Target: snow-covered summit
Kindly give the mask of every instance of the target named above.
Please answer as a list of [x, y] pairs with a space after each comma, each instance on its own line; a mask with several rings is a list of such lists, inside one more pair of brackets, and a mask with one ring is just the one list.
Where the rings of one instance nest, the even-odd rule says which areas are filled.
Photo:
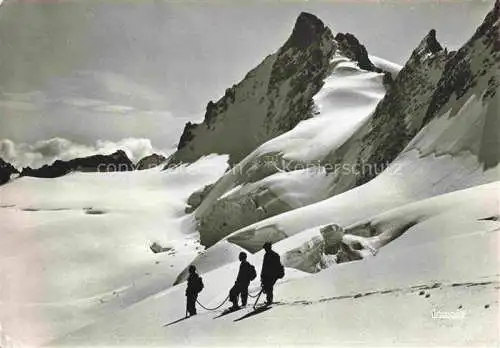
[[169, 159], [169, 163], [184, 162], [191, 162], [203, 155], [212, 153], [229, 154], [231, 165], [236, 164], [263, 143], [292, 129], [299, 123], [314, 116], [315, 108], [313, 98], [324, 85], [324, 81], [331, 72], [331, 59], [336, 55], [342, 55], [364, 69], [381, 72], [371, 62], [366, 50], [352, 34], [337, 34], [336, 39], [329, 28], [325, 26], [321, 20], [309, 13], [301, 13], [297, 19], [291, 35], [278, 51], [264, 59], [258, 66], [248, 73], [242, 81], [228, 89], [220, 101], [208, 103], [204, 120], [201, 124], [187, 124], [179, 142], [177, 152]]

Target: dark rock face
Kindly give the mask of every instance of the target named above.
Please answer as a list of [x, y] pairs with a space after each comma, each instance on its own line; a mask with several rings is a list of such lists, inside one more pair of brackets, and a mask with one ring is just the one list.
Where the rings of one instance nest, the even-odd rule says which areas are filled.
[[67, 174], [73, 171], [90, 172], [104, 172], [127, 171], [132, 171], [134, 166], [124, 151], [119, 150], [110, 155], [97, 155], [65, 161], [57, 160], [52, 165], [45, 165], [40, 168], [34, 169], [27, 167], [22, 169], [21, 176], [27, 176], [45, 178], [56, 178]]
[[[488, 72], [493, 72], [488, 82], [492, 96], [494, 95], [494, 91], [498, 85], [497, 77], [500, 57], [500, 39], [499, 28], [500, 2], [497, 0], [492, 11], [489, 12], [482, 24], [468, 42], [457, 51], [446, 64], [443, 77], [439, 82], [436, 92], [433, 96], [425, 117], [425, 123], [429, 122], [450, 99], [454, 95], [458, 99], [465, 95], [470, 89], [478, 85], [480, 79], [484, 79]], [[480, 57], [477, 51], [479, 49], [483, 50], [483, 54]]]
[[0, 185], [7, 183], [10, 179], [12, 174], [17, 174], [19, 173], [17, 169], [16, 169], [9, 163], [0, 158]]
[[424, 125], [423, 120], [429, 104], [430, 99], [434, 93], [450, 56], [437, 41], [435, 31], [431, 30], [414, 51], [405, 65], [394, 80], [382, 101], [378, 104], [370, 123], [361, 141], [361, 151], [358, 157], [358, 163], [367, 163], [373, 168], [380, 169], [362, 173], [356, 180], [357, 185], [365, 183], [380, 173], [389, 163], [393, 161], [409, 142]]
[[335, 37], [335, 39], [339, 45], [340, 50], [349, 58], [355, 61], [357, 61], [360, 68], [369, 71], [382, 72], [382, 70], [374, 66], [370, 60], [366, 48], [358, 40], [353, 34], [347, 33], [338, 33]]
[[499, 99], [497, 92], [500, 88], [499, 74], [500, 66], [500, 1], [496, 0], [493, 8], [487, 15], [482, 23], [471, 38], [455, 53], [451, 57], [446, 64], [442, 79], [440, 80], [436, 90], [429, 103], [424, 122], [427, 123], [437, 117], [441, 117], [446, 110], [450, 110], [448, 117], [456, 117], [460, 109], [472, 97], [481, 98], [483, 105], [486, 109], [486, 116], [481, 143], [477, 148], [471, 148], [471, 152], [477, 155], [485, 170], [495, 167], [500, 163], [500, 138], [497, 133], [500, 126]]
[[317, 37], [323, 34], [323, 32], [327, 29], [321, 20], [320, 20], [315, 16], [309, 13], [303, 12], [299, 14], [297, 19], [291, 35], [285, 44], [283, 48], [285, 50], [290, 47], [294, 47], [302, 50], [308, 47], [313, 44]]
[[314, 110], [313, 96], [318, 92], [329, 72], [329, 62], [336, 49], [336, 44], [330, 30], [316, 16], [303, 12], [298, 18], [290, 37], [276, 53], [265, 58], [258, 66], [248, 73], [241, 82], [227, 89], [224, 96], [215, 102], [210, 101], [207, 105], [204, 121], [200, 124], [187, 123], [179, 142], [177, 152], [169, 158], [169, 163], [192, 162], [205, 155], [213, 153], [229, 154], [231, 164], [237, 163], [262, 143], [291, 129], [301, 120], [311, 117]]
[[166, 161], [166, 157], [163, 156], [158, 154], [153, 154], [143, 158], [137, 163], [136, 168], [137, 170], [141, 170], [150, 169], [156, 167], [160, 165]]
[[[184, 129], [179, 142], [178, 145], [178, 150], [180, 150], [183, 148], [185, 148], [194, 137], [192, 130], [196, 128], [198, 126], [197, 125], [190, 122], [187, 122]], [[209, 106], [207, 104], [207, 107], [205, 117], [206, 120], [210, 118], [209, 114], [210, 114], [209, 110]], [[212, 103], [210, 100], [209, 104]]]
[[443, 50], [443, 48], [437, 40], [436, 37], [436, 31], [435, 29], [431, 29], [426, 39], [427, 41], [427, 46], [428, 46], [431, 53], [436, 53]]
[[[486, 122], [489, 126], [485, 128], [482, 144], [477, 155], [486, 170], [499, 164], [500, 139], [490, 132], [497, 132], [500, 121], [498, 115], [498, 102], [492, 101], [499, 86], [497, 76], [500, 69], [500, 51], [499, 24], [500, 6], [497, 0], [493, 9], [487, 16], [476, 32], [457, 52], [449, 53], [437, 42], [435, 30], [431, 30], [414, 52], [405, 66], [398, 75], [393, 85], [376, 109], [370, 125], [371, 129], [362, 139], [362, 150], [358, 160], [363, 163], [367, 163], [381, 167], [386, 163], [392, 162], [396, 157], [423, 127], [433, 119], [442, 115], [449, 109], [449, 117], [453, 117], [469, 99], [472, 94], [482, 98], [484, 105], [488, 108]], [[357, 178], [357, 184], [365, 183], [379, 173], [365, 173]]]
[[[311, 14], [301, 13], [298, 18], [292, 33], [290, 37], [279, 51], [271, 73], [267, 91], [270, 99], [270, 107], [267, 114], [265, 126], [267, 131], [274, 129], [279, 129], [277, 135], [292, 129], [302, 120], [312, 117], [314, 112], [314, 104], [312, 97], [321, 89], [324, 80], [330, 72], [330, 60], [338, 47], [329, 28], [324, 25], [321, 20]], [[275, 102], [280, 99], [276, 97], [281, 93], [285, 81], [289, 81], [290, 88], [286, 94], [287, 105], [280, 106]]]

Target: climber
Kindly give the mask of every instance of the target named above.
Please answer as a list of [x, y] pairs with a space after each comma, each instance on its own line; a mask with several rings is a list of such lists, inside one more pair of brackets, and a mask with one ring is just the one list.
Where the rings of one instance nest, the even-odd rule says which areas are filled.
[[250, 264], [247, 260], [247, 254], [244, 252], [240, 252], [239, 256], [240, 264], [239, 270], [234, 286], [230, 289], [229, 296], [230, 301], [234, 304], [232, 306], [230, 309], [234, 310], [239, 309], [238, 302], [238, 296], [241, 296], [242, 307], [246, 306], [248, 297], [248, 288], [251, 281], [256, 278], [256, 271], [254, 266]]
[[187, 302], [186, 306], [187, 310], [186, 312], [186, 316], [191, 316], [196, 315], [196, 303], [198, 295], [203, 289], [204, 287], [202, 279], [196, 272], [196, 267], [190, 264], [189, 269], [189, 275], [187, 281], [187, 286], [185, 294], [187, 298]]
[[275, 282], [279, 279], [284, 277], [284, 268], [280, 261], [280, 256], [276, 252], [272, 250], [270, 242], [266, 242], [263, 247], [265, 249], [265, 253], [262, 266], [261, 277], [262, 290], [266, 295], [267, 300], [266, 303], [268, 306], [272, 304], [273, 298], [273, 289]]

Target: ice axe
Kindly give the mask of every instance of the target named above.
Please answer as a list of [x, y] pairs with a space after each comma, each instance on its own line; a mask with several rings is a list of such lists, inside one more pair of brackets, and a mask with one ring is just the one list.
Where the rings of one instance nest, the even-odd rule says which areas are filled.
[[254, 311], [256, 308], [256, 306], [263, 291], [262, 287], [259, 293], [258, 292], [257, 298], [253, 306]]

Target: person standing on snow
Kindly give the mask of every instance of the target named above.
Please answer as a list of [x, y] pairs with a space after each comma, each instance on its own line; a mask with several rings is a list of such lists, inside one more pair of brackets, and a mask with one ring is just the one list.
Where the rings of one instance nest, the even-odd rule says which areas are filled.
[[238, 302], [238, 297], [240, 294], [241, 298], [242, 306], [246, 306], [248, 297], [248, 288], [251, 281], [256, 278], [256, 271], [254, 266], [250, 264], [247, 260], [247, 255], [244, 251], [239, 254], [240, 265], [238, 274], [234, 285], [231, 289], [229, 293], [229, 299], [233, 304], [230, 309], [239, 309]]
[[272, 304], [273, 300], [273, 289], [275, 282], [279, 279], [284, 277], [284, 268], [280, 261], [280, 256], [276, 252], [272, 250], [270, 242], [266, 242], [263, 247], [265, 249], [265, 253], [262, 266], [261, 277], [262, 290], [266, 295], [266, 303], [268, 306]]
[[191, 265], [189, 268], [189, 275], [187, 281], [187, 286], [185, 294], [187, 303], [186, 306], [188, 316], [192, 316], [197, 314], [196, 309], [196, 303], [198, 295], [203, 289], [204, 285], [202, 279], [196, 272], [195, 266]]

